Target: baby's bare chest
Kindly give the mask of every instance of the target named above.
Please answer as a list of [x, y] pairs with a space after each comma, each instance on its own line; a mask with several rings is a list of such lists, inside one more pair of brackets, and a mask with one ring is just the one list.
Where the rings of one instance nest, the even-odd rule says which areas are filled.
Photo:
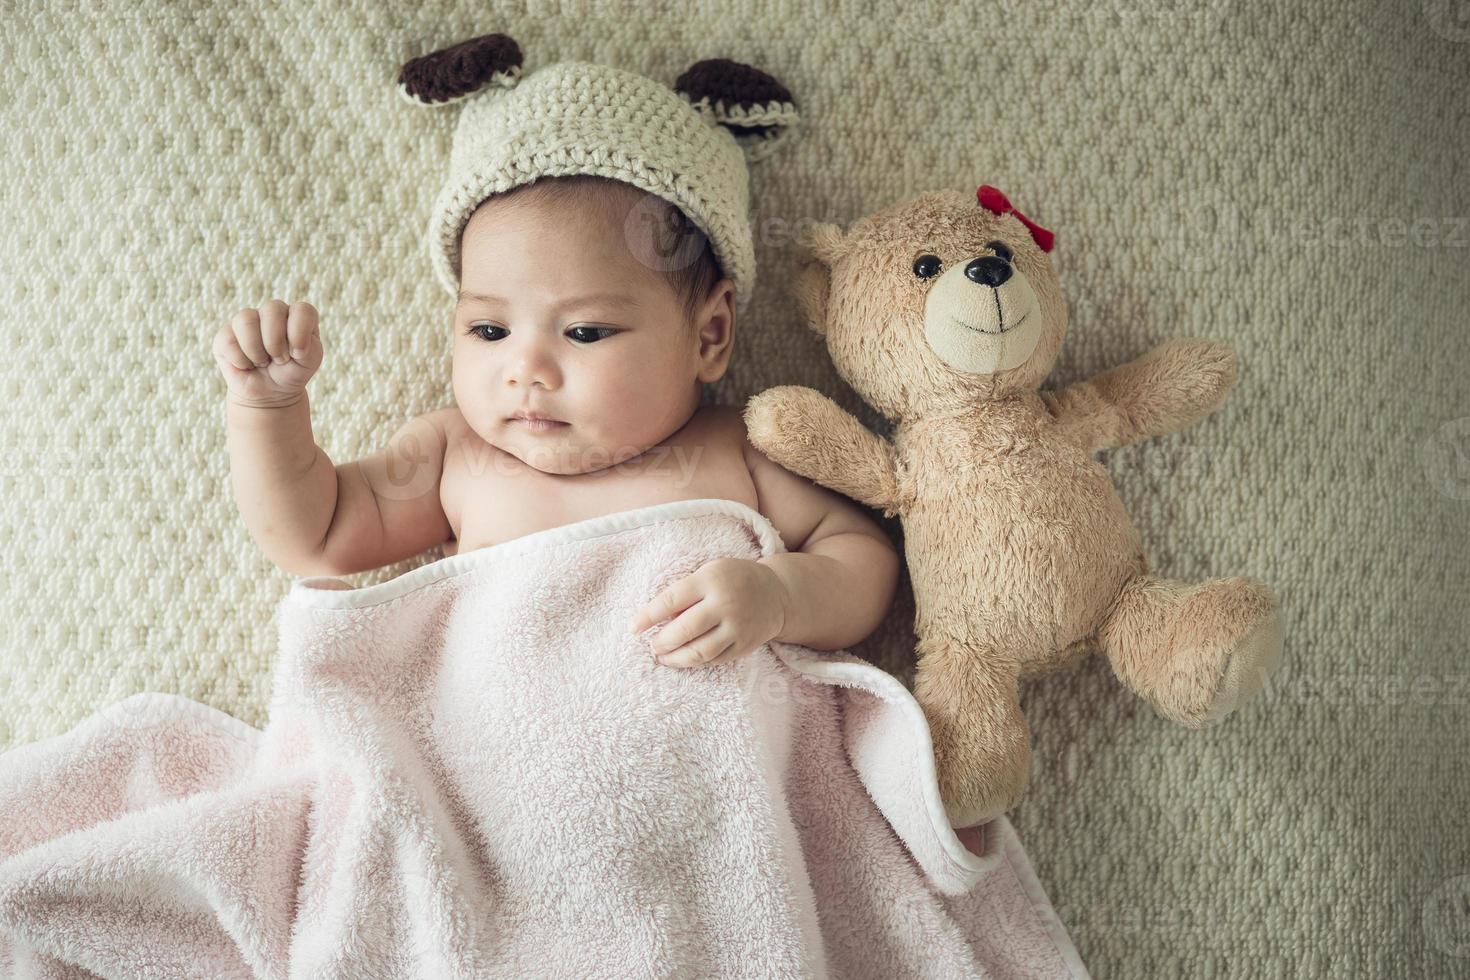
[[679, 500], [709, 498], [737, 500], [755, 508], [756, 492], [738, 445], [731, 446], [722, 441], [681, 443], [653, 447], [634, 460], [574, 476], [544, 473], [468, 433], [449, 439], [440, 491], [441, 501], [456, 539], [445, 547], [445, 555], [468, 552], [546, 529], [617, 512]]

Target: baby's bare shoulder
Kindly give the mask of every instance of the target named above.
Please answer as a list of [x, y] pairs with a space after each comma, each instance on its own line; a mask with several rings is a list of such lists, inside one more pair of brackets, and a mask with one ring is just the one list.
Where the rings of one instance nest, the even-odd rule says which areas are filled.
[[452, 404], [445, 407], [426, 412], [422, 417], [436, 426], [448, 437], [457, 436], [466, 423], [457, 405]]
[[697, 417], [703, 432], [701, 438], [704, 445], [714, 447], [720, 458], [731, 460], [730, 465], [743, 469], [749, 482], [755, 508], [772, 520], [787, 541], [804, 540], [807, 527], [804, 520], [812, 509], [832, 502], [823, 489], [790, 473], [765, 456], [749, 442], [741, 406], [718, 405], [702, 407]]
[[708, 407], [712, 437], [723, 449], [740, 458], [753, 477], [759, 472], [771, 468], [779, 468], [777, 464], [758, 450], [749, 440], [742, 407], [721, 405]]
[[699, 408], [686, 426], [683, 433], [685, 442], [706, 445], [719, 450], [739, 452], [747, 440], [743, 417], [739, 408], [725, 405], [707, 405]]
[[789, 549], [799, 550], [819, 525], [834, 530], [856, 530], [887, 541], [886, 534], [858, 504], [842, 495], [788, 470], [768, 457], [748, 441], [742, 408], [733, 406], [710, 406], [700, 411], [707, 414], [703, 421], [711, 433], [710, 439], [729, 449], [732, 456], [743, 459], [756, 499], [755, 508], [773, 522]]
[[703, 405], [696, 411], [695, 419], [708, 427], [724, 432], [739, 432], [743, 438], [745, 429], [741, 407], [728, 405]]

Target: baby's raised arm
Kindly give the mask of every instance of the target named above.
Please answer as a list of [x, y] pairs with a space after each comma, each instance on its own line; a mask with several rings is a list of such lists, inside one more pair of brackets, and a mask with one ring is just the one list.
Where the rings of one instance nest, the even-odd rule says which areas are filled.
[[336, 466], [314, 442], [306, 384], [323, 362], [317, 312], [309, 303], [272, 300], [258, 309], [242, 309], [215, 334], [213, 351], [227, 385], [227, 440], [235, 499], [252, 537], [271, 561], [292, 575], [342, 575], [381, 567], [411, 556], [450, 538], [451, 528], [440, 502], [439, 487], [446, 447], [442, 410], [411, 419], [393, 434], [386, 449], [364, 459]]

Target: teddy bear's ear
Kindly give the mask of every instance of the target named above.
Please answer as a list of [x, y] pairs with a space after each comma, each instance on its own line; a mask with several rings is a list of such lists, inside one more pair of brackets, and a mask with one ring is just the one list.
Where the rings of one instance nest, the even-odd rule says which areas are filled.
[[797, 237], [797, 243], [819, 262], [830, 268], [841, 254], [845, 243], [845, 234], [839, 226], [831, 223], [818, 223], [804, 227]]
[[673, 87], [713, 123], [725, 127], [733, 134], [749, 162], [760, 161], [795, 135], [799, 118], [797, 107], [789, 91], [774, 77], [748, 65], [727, 59], [709, 59], [697, 62], [680, 75]]
[[809, 328], [822, 336], [826, 329], [826, 315], [831, 278], [830, 269], [843, 250], [846, 235], [839, 226], [829, 223], [817, 223], [803, 228], [797, 236], [797, 244], [806, 254], [801, 260], [797, 272], [790, 282], [790, 290], [802, 311]]
[[488, 85], [510, 88], [515, 85], [521, 74], [523, 55], [517, 43], [508, 35], [497, 33], [480, 36], [408, 61], [402, 66], [397, 79], [398, 91], [403, 98], [416, 105], [443, 106], [465, 99]]
[[828, 298], [830, 287], [830, 273], [828, 267], [819, 261], [809, 259], [800, 265], [796, 273], [789, 282], [790, 293], [797, 301], [808, 328], [819, 335], [825, 335]]

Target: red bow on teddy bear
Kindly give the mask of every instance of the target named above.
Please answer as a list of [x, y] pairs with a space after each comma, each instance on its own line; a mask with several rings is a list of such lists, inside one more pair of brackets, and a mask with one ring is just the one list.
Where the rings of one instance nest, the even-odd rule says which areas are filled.
[[997, 214], [1011, 213], [1027, 227], [1039, 248], [1044, 252], [1050, 252], [1054, 242], [1053, 233], [1037, 224], [1013, 207], [1003, 193], [998, 189], [990, 185], [981, 185], [977, 191], [977, 200], [981, 206]]

